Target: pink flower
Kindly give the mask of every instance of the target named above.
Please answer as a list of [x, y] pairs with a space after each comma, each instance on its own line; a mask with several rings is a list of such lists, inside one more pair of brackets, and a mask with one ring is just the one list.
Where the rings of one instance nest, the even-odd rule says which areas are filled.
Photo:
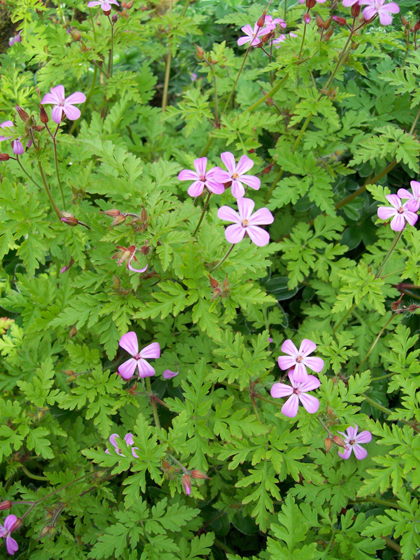
[[133, 259], [137, 262], [137, 258], [135, 256], [137, 249], [135, 245], [133, 245], [126, 248], [121, 246], [117, 246], [118, 252], [110, 258], [114, 259], [118, 259], [118, 265], [121, 265], [125, 261], [127, 261], [127, 269], [138, 273], [142, 273], [146, 271], [148, 267], [148, 265], [141, 269], [136, 269], [132, 267], [131, 263]]
[[273, 215], [267, 208], [263, 208], [252, 214], [255, 204], [253, 200], [246, 198], [239, 198], [237, 201], [239, 213], [227, 206], [222, 206], [218, 211], [218, 217], [223, 220], [233, 222], [233, 225], [228, 226], [225, 231], [226, 240], [233, 244], [239, 243], [244, 237], [247, 234], [256, 245], [261, 247], [267, 245], [270, 239], [269, 233], [258, 226], [261, 225], [267, 225], [273, 223], [274, 219]]
[[19, 30], [17, 34], [13, 37], [9, 39], [9, 45], [10, 47], [14, 45], [13, 44], [22, 42], [21, 41], [21, 36], [22, 30]]
[[283, 19], [279, 18], [273, 19], [272, 15], [267, 15], [265, 18], [265, 25], [272, 28], [273, 31], [278, 25], [279, 25], [284, 28], [288, 27], [286, 23]]
[[225, 183], [232, 182], [232, 195], [236, 198], [242, 198], [245, 194], [245, 189], [242, 183], [256, 190], [260, 188], [261, 180], [255, 176], [245, 175], [254, 165], [254, 163], [248, 156], [244, 155], [241, 157], [237, 165], [236, 164], [233, 154], [229, 152], [225, 152], [221, 154], [221, 158], [228, 171], [225, 171], [219, 168], [216, 168], [217, 172], [215, 176], [220, 183]]
[[369, 443], [372, 438], [372, 434], [368, 431], [364, 431], [358, 434], [358, 426], [354, 424], [354, 428], [350, 426], [347, 430], [347, 434], [345, 433], [339, 432], [344, 436], [345, 440], [346, 448], [343, 453], [338, 451], [339, 456], [344, 459], [349, 459], [353, 450], [357, 459], [361, 460], [367, 457], [367, 451], [362, 447], [358, 444], [365, 443]]
[[59, 85], [49, 90], [52, 92], [45, 95], [41, 103], [44, 104], [53, 104], [54, 106], [52, 110], [52, 118], [55, 123], [59, 124], [63, 117], [63, 112], [68, 119], [73, 121], [78, 119], [81, 114], [80, 110], [73, 105], [83, 103], [86, 101], [86, 96], [80, 92], [75, 92], [65, 99], [65, 91], [64, 86]]
[[358, 0], [343, 0], [343, 6], [346, 7], [350, 7], [358, 3], [360, 1]]
[[89, 8], [99, 5], [100, 5], [103, 11], [106, 12], [110, 12], [111, 10], [111, 4], [113, 4], [119, 6], [119, 3], [115, 0], [94, 0], [87, 3]]
[[414, 213], [418, 209], [417, 204], [413, 199], [409, 200], [404, 204], [402, 204], [401, 200], [395, 193], [390, 195], [386, 195], [387, 200], [391, 203], [392, 207], [379, 207], [377, 212], [379, 219], [387, 220], [392, 217], [391, 228], [394, 231], [403, 231], [407, 221], [410, 225], [414, 226], [418, 219], [418, 215]]
[[321, 358], [308, 356], [316, 350], [316, 344], [310, 340], [306, 339], [303, 340], [298, 350], [292, 341], [288, 339], [282, 345], [281, 350], [289, 356], [280, 356], [278, 359], [278, 364], [281, 370], [286, 370], [290, 368], [294, 368], [294, 378], [296, 382], [305, 382], [309, 378], [306, 368], [307, 367], [318, 373], [321, 372], [324, 366], [324, 362]]
[[178, 375], [179, 371], [177, 372], [172, 371], [168, 369], [163, 372], [163, 378], [166, 380], [173, 378]]
[[399, 189], [397, 195], [402, 199], [407, 199], [413, 201], [412, 206], [412, 212], [417, 211], [420, 207], [420, 183], [416, 181], [410, 181], [410, 185], [412, 189], [412, 193], [405, 189]]
[[[15, 155], [22, 155], [25, 151], [25, 150], [20, 140], [20, 138], [18, 138], [12, 141], [12, 150]], [[12, 121], [6, 121], [0, 124], [0, 128], [8, 129], [11, 134], [13, 135], [13, 131], [11, 130], [10, 129], [14, 127], [14, 125]], [[13, 137], [11, 136], [0, 136], [0, 142], [11, 139]], [[30, 147], [31, 143], [30, 141], [27, 146]]]
[[60, 273], [62, 274], [68, 271], [70, 268], [74, 263], [75, 262], [73, 258], [72, 257], [68, 265], [66, 265], [61, 269]]
[[303, 17], [303, 20], [305, 24], [309, 24], [311, 20], [311, 18], [309, 14], [310, 13], [305, 13]]
[[184, 488], [186, 495], [191, 495], [192, 488], [191, 485], [191, 479], [189, 475], [188, 474], [184, 474], [182, 478], [182, 484]]
[[[134, 443], [133, 435], [129, 432], [124, 438], [124, 440], [128, 446], [133, 448], [131, 450], [133, 457], [138, 458], [138, 455], [134, 451], [139, 449], [136, 447], [132, 447]], [[117, 443], [116, 438], [120, 438], [121, 437], [117, 434], [112, 434], [109, 439], [110, 442], [118, 455], [125, 457], [122, 452]], [[106, 448], [105, 453], [110, 454], [109, 450], [107, 449]]]
[[291, 396], [283, 405], [281, 411], [284, 415], [292, 418], [298, 414], [299, 400], [306, 410], [308, 412], [312, 414], [318, 411], [319, 405], [319, 401], [315, 396], [305, 394], [320, 387], [320, 381], [314, 375], [308, 375], [304, 382], [297, 382], [295, 376], [294, 371], [292, 368], [288, 373], [291, 386], [281, 383], [275, 383], [271, 389], [271, 396], [274, 398], [279, 398], [287, 396]]
[[261, 42], [259, 38], [271, 32], [274, 29], [271, 27], [259, 28], [256, 22], [253, 29], [249, 24], [241, 28], [245, 35], [245, 36], [239, 38], [237, 42], [240, 46], [250, 42], [252, 47], [258, 46]]
[[190, 186], [187, 193], [192, 197], [200, 196], [205, 188], [209, 191], [215, 194], [222, 194], [224, 191], [224, 186], [218, 182], [215, 176], [217, 168], [213, 168], [206, 172], [207, 164], [207, 157], [195, 159], [194, 163], [195, 171], [187, 170], [181, 171], [178, 176], [178, 180], [184, 181], [189, 180], [195, 181]]
[[288, 35], [282, 34], [276, 39], [275, 38], [272, 42], [272, 44], [276, 46], [276, 48], [280, 48], [280, 43], [281, 43], [285, 41], [287, 37], [298, 37], [298, 35], [292, 32], [291, 31]]
[[17, 516], [12, 514], [7, 516], [4, 522], [4, 527], [0, 524], [0, 538], [6, 538], [6, 545], [7, 551], [10, 555], [14, 555], [14, 554], [18, 549], [18, 544], [11, 536], [12, 531], [14, 526], [18, 520]]
[[362, 12], [363, 18], [367, 21], [373, 18], [374, 16], [379, 15], [379, 20], [382, 25], [388, 25], [392, 23], [392, 18], [391, 14], [395, 14], [399, 13], [400, 9], [397, 3], [391, 2], [385, 5], [385, 0], [359, 0], [359, 5], [368, 5]]
[[155, 342], [145, 347], [139, 352], [138, 340], [135, 332], [127, 332], [120, 340], [119, 345], [133, 357], [118, 367], [118, 373], [126, 380], [131, 379], [137, 367], [140, 378], [152, 376], [155, 374], [155, 370], [145, 359], [156, 359], [160, 357], [160, 348], [159, 343]]

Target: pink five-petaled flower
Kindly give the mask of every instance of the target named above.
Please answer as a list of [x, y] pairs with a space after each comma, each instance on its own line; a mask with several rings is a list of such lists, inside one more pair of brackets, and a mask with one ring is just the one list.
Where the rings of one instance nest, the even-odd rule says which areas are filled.
[[[12, 145], [12, 150], [15, 155], [22, 155], [25, 151], [25, 150], [20, 140], [20, 138], [13, 140]], [[10, 129], [14, 127], [14, 125], [12, 121], [6, 121], [0, 124], [0, 128], [5, 129], [9, 129], [9, 133], [13, 133]], [[0, 142], [7, 140], [12, 138], [12, 136], [5, 136], [1, 135], [0, 138]], [[29, 148], [29, 143], [28, 146]]]
[[213, 168], [206, 172], [207, 164], [207, 157], [195, 159], [194, 163], [195, 171], [189, 170], [182, 170], [178, 176], [178, 180], [184, 181], [189, 180], [195, 181], [190, 186], [187, 193], [192, 197], [200, 196], [205, 188], [209, 191], [215, 194], [222, 194], [224, 191], [224, 186], [215, 178], [216, 172], [218, 168]]
[[381, 25], [388, 25], [392, 23], [392, 15], [390, 14], [395, 14], [399, 13], [400, 9], [399, 5], [395, 2], [385, 3], [386, 0], [359, 0], [359, 5], [368, 5], [362, 12], [363, 18], [367, 21], [371, 19], [378, 14]]
[[135, 245], [133, 245], [126, 248], [121, 246], [117, 246], [118, 252], [110, 258], [114, 259], [118, 259], [118, 263], [119, 267], [124, 261], [127, 261], [127, 269], [138, 273], [142, 273], [146, 271], [148, 267], [148, 265], [141, 269], [135, 269], [131, 264], [132, 260], [138, 262], [135, 256], [137, 249]]
[[288, 373], [291, 386], [281, 383], [275, 383], [271, 389], [271, 395], [273, 398], [290, 397], [283, 405], [281, 411], [284, 415], [292, 418], [298, 414], [299, 400], [306, 410], [312, 414], [318, 411], [319, 405], [319, 400], [314, 396], [306, 394], [310, 391], [317, 389], [320, 385], [319, 379], [312, 375], [308, 375], [304, 382], [300, 382], [296, 381], [294, 370], [292, 368]]
[[394, 231], [401, 231], [404, 229], [406, 222], [413, 226], [414, 226], [418, 219], [418, 215], [414, 213], [418, 209], [416, 206], [416, 202], [412, 199], [403, 204], [399, 196], [392, 194], [390, 195], [386, 195], [387, 200], [391, 203], [392, 207], [379, 207], [377, 213], [379, 218], [385, 220], [392, 218], [391, 225], [391, 229]]
[[[125, 443], [126, 442], [127, 446], [132, 448], [131, 450], [133, 457], [138, 458], [138, 455], [134, 451], [139, 449], [136, 447], [132, 447], [134, 445], [134, 441], [132, 433], [128, 433], [124, 438]], [[122, 452], [117, 443], [116, 438], [120, 438], [121, 437], [117, 434], [112, 434], [109, 439], [110, 442], [118, 455], [125, 457]], [[105, 449], [105, 453], [110, 454], [109, 449]]]
[[6, 539], [6, 545], [7, 551], [10, 555], [14, 555], [14, 554], [18, 549], [18, 545], [16, 541], [11, 537], [12, 530], [18, 519], [15, 515], [12, 514], [7, 516], [4, 522], [4, 527], [0, 524], [0, 537]]
[[13, 44], [22, 42], [21, 41], [21, 37], [22, 29], [18, 31], [17, 35], [9, 39], [9, 45], [10, 47], [14, 45]]
[[405, 189], [399, 189], [397, 195], [402, 199], [407, 199], [413, 202], [412, 206], [413, 210], [411, 211], [417, 211], [420, 207], [420, 183], [416, 181], [411, 181], [410, 184], [412, 191], [412, 193]]
[[270, 33], [273, 29], [272, 25], [264, 28], [260, 28], [256, 22], [253, 29], [250, 24], [248, 24], [240, 29], [245, 33], [245, 36], [239, 38], [237, 42], [240, 46], [245, 44], [249, 42], [253, 47], [258, 46], [261, 42], [259, 38]]
[[80, 110], [73, 105], [83, 103], [86, 101], [86, 96], [80, 92], [75, 92], [65, 99], [65, 90], [63, 85], [59, 85], [52, 88], [44, 97], [41, 104], [50, 104], [54, 105], [52, 112], [52, 118], [55, 123], [59, 124], [61, 121], [64, 113], [68, 119], [73, 121], [78, 119], [81, 114]]
[[132, 377], [137, 367], [140, 378], [149, 377], [155, 375], [155, 370], [145, 359], [156, 359], [160, 357], [160, 347], [159, 343], [155, 342], [145, 347], [139, 352], [138, 340], [135, 332], [129, 332], [122, 336], [122, 337], [118, 344], [133, 357], [118, 367], [118, 372], [124, 380], [128, 380]]
[[233, 244], [239, 243], [244, 237], [247, 234], [256, 245], [261, 247], [267, 245], [270, 239], [269, 233], [258, 226], [271, 224], [274, 220], [272, 213], [266, 208], [259, 209], [252, 215], [255, 204], [253, 200], [246, 198], [239, 198], [237, 201], [239, 213], [227, 206], [222, 206], [218, 211], [218, 217], [223, 220], [233, 222], [233, 225], [228, 226], [225, 231], [226, 240]]
[[308, 375], [306, 368], [307, 367], [318, 373], [321, 372], [324, 366], [324, 362], [321, 358], [308, 356], [316, 350], [316, 344], [310, 340], [306, 339], [303, 340], [298, 350], [293, 342], [288, 339], [282, 345], [281, 350], [289, 356], [280, 356], [278, 359], [278, 364], [281, 370], [286, 370], [290, 368], [294, 368], [294, 380], [297, 382], [306, 382]]
[[222, 183], [232, 182], [231, 188], [232, 194], [235, 198], [242, 198], [245, 194], [245, 189], [242, 183], [244, 183], [255, 190], [259, 190], [261, 182], [258, 177], [249, 175], [244, 175], [254, 166], [254, 162], [247, 156], [243, 155], [240, 159], [237, 165], [233, 154], [229, 152], [225, 152], [221, 154], [221, 158], [228, 171], [217, 168], [216, 179]]
[[111, 11], [111, 4], [113, 4], [119, 6], [119, 3], [115, 0], [94, 0], [87, 3], [89, 8], [99, 5], [100, 5], [102, 9], [105, 13]]
[[364, 431], [358, 434], [358, 426], [354, 424], [354, 428], [349, 426], [346, 433], [338, 432], [343, 435], [345, 439], [346, 449], [342, 452], [338, 452], [339, 456], [344, 459], [349, 459], [353, 450], [357, 459], [360, 460], [364, 459], [368, 454], [366, 450], [358, 444], [365, 443], [369, 443], [372, 438], [372, 434], [368, 431]]

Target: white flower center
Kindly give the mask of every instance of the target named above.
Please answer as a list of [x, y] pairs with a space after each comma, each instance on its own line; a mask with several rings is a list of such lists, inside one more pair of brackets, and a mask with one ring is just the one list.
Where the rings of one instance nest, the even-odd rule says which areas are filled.
[[299, 355], [296, 360], [297, 363], [302, 363], [303, 359], [303, 357]]

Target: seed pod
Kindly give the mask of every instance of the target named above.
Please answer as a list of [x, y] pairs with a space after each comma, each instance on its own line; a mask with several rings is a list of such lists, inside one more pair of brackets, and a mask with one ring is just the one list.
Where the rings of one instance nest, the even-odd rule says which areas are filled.
[[132, 7], [134, 2], [132, 1], [134, 0], [132, 0], [126, 4], [126, 8], [128, 9], [132, 9], [130, 8]]
[[420, 29], [420, 20], [417, 20], [419, 21], [415, 24], [414, 29], [415, 31], [419, 31]]
[[345, 19], [341, 17], [337, 16], [333, 16], [332, 18], [337, 24], [341, 26], [345, 26], [347, 23]]
[[197, 45], [196, 46], [196, 55], [198, 59], [202, 60], [204, 58], [204, 54], [205, 54], [203, 49]]
[[336, 435], [333, 438], [333, 442], [340, 447], [346, 449], [346, 445], [344, 441], [340, 436]]
[[146, 211], [145, 208], [142, 208], [141, 215], [141, 219], [144, 221], [146, 221], [148, 216]]
[[331, 407], [330, 406], [329, 404], [327, 407], [327, 413], [330, 417], [331, 416], [333, 412]]
[[33, 128], [38, 132], [42, 132], [45, 128], [45, 126], [43, 125], [37, 125]]
[[116, 226], [117, 226], [125, 222], [126, 220], [126, 216], [121, 214], [121, 215], [116, 216], [110, 226], [110, 228]]
[[314, 8], [316, 4], [316, 0], [306, 0], [306, 7], [309, 9]]
[[7, 161], [11, 158], [10, 157], [8, 154], [4, 153], [0, 153], [0, 161]]
[[120, 211], [116, 209], [113, 209], [111, 210], [104, 211], [99, 213], [104, 214], [111, 217], [115, 217], [121, 215], [121, 213]]
[[408, 310], [410, 313], [414, 313], [419, 307], [418, 305], [412, 304], [410, 306], [409, 304]]
[[257, 21], [257, 25], [260, 29], [261, 28], [264, 26], [265, 22], [265, 18], [266, 16], [267, 10], [264, 10], [263, 14], [260, 17]]
[[104, 15], [109, 16], [111, 14], [111, 10], [107, 10], [105, 11], [105, 10], [103, 11]]
[[324, 29], [324, 22], [321, 17], [317, 14], [316, 17], [316, 23], [318, 27]]
[[332, 17], [329, 18], [329, 19], [325, 21], [323, 26], [324, 30], [328, 30], [330, 28], [332, 20]]
[[209, 277], [210, 284], [213, 289], [218, 288], [219, 286], [219, 285], [218, 281], [211, 277]]
[[401, 21], [404, 27], [409, 28], [410, 26], [409, 22], [402, 16], [401, 17]]
[[40, 109], [40, 119], [43, 124], [44, 124], [48, 123], [49, 119], [49, 118], [46, 112], [44, 107], [41, 104]]
[[191, 472], [191, 476], [195, 479], [209, 479], [209, 477], [204, 473], [196, 469]]
[[0, 511], [2, 511], [6, 510], [11, 509], [12, 505], [12, 503], [10, 500], [6, 500], [1, 502], [0, 503]]
[[75, 373], [73, 370], [64, 370], [63, 373], [68, 376], [72, 376], [76, 374]]
[[324, 36], [324, 41], [328, 42], [332, 35], [334, 31], [334, 29], [335, 28], [331, 27]]
[[329, 452], [333, 444], [333, 442], [328, 436], [325, 440], [325, 445], [327, 454]]
[[185, 493], [189, 496], [191, 493], [191, 479], [189, 475], [188, 474], [184, 474], [182, 478], [182, 484], [184, 488]]
[[141, 253], [145, 255], [148, 255], [150, 251], [150, 245], [149, 247], [147, 240], [145, 244], [140, 249]]
[[29, 119], [29, 115], [19, 106], [15, 106], [16, 110], [17, 111], [19, 116], [23, 122], [25, 122]]
[[77, 327], [72, 327], [70, 331], [69, 338], [70, 339], [72, 339], [75, 335], [76, 337], [77, 332], [78, 332], [76, 328]]

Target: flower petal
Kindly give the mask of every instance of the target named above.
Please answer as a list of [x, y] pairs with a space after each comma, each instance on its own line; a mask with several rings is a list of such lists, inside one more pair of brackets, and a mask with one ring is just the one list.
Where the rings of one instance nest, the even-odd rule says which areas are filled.
[[346, 460], [350, 458], [352, 452], [352, 448], [353, 447], [349, 446], [342, 452], [338, 452], [338, 455], [342, 458]]
[[317, 372], [317, 373], [321, 372], [324, 366], [324, 362], [321, 358], [315, 357], [305, 357], [303, 361], [304, 365], [313, 371]]
[[[110, 442], [117, 452], [117, 454], [120, 450], [119, 451], [119, 446], [117, 442], [117, 438], [120, 439], [120, 436], [117, 434], [112, 434], [109, 439]], [[119, 454], [121, 454], [120, 452]]]
[[320, 380], [316, 377], [312, 375], [308, 375], [306, 381], [301, 384], [300, 389], [301, 391], [306, 393], [306, 392], [318, 389], [321, 384]]
[[238, 46], [241, 46], [251, 41], [251, 37], [246, 36], [242, 36], [244, 37], [239, 38], [237, 42]]
[[362, 14], [364, 19], [367, 21], [374, 17], [377, 13], [377, 11], [374, 7], [370, 6], [368, 6], [363, 10]]
[[389, 195], [386, 195], [387, 200], [388, 200], [393, 207], [398, 210], [401, 206], [402, 205], [401, 200], [397, 195], [393, 194]]
[[24, 152], [25, 151], [23, 146], [20, 140], [18, 139], [12, 141], [12, 150], [15, 155], [22, 155]]
[[236, 172], [236, 163], [235, 158], [232, 153], [228, 152], [224, 152], [220, 156], [222, 160], [230, 174], [231, 175]]
[[279, 357], [278, 358], [278, 364], [281, 370], [286, 370], [296, 365], [296, 360], [294, 357], [286, 356], [281, 356]]
[[132, 356], [136, 356], [139, 351], [138, 341], [136, 333], [131, 331], [121, 337], [119, 342], [119, 346], [128, 352]]
[[52, 110], [52, 117], [53, 121], [57, 124], [61, 124], [60, 123], [62, 119], [63, 111], [63, 107], [56, 105], [58, 106], [54, 106]]
[[254, 165], [254, 162], [248, 156], [244, 155], [239, 159], [238, 165], [236, 169], [236, 173], [241, 176], [251, 169]]
[[65, 100], [65, 90], [63, 85], [60, 85], [53, 87], [50, 91], [58, 100], [60, 102]]
[[105, 12], [107, 12], [111, 10], [111, 5], [109, 3], [105, 2], [104, 1], [101, 5], [102, 10]]
[[178, 375], [179, 372], [174, 372], [168, 369], [163, 372], [163, 378], [166, 380], [173, 378]]
[[249, 175], [245, 175], [240, 177], [241, 181], [247, 185], [255, 190], [259, 190], [261, 183], [260, 179], [258, 177]]
[[279, 398], [292, 395], [293, 393], [293, 389], [291, 386], [281, 383], [274, 383], [272, 387], [270, 393], [273, 398]]
[[272, 213], [266, 208], [261, 208], [252, 215], [248, 221], [250, 226], [264, 225], [268, 225], [274, 222], [274, 217]]
[[308, 376], [306, 368], [304, 364], [302, 363], [297, 363], [294, 367], [294, 369], [293, 378], [296, 383], [305, 383], [307, 380]]
[[356, 443], [353, 447], [353, 450], [356, 457], [359, 460], [365, 459], [367, 457], [368, 453], [364, 448]]
[[[411, 181], [410, 184], [414, 197], [414, 198], [419, 199], [420, 197], [420, 182], [415, 181]], [[402, 190], [406, 190], [404, 189], [399, 189]]]
[[389, 2], [391, 3], [388, 3], [383, 6], [383, 10], [384, 10], [388, 12], [393, 13], [395, 14], [400, 12], [400, 8], [398, 4], [394, 2]]
[[155, 371], [153, 367], [145, 360], [141, 358], [138, 362], [138, 369], [140, 378], [149, 377], [154, 375]]
[[[383, 8], [378, 10], [379, 18], [381, 24], [384, 25], [390, 25], [392, 22], [392, 16], [386, 10], [385, 12], [384, 6]], [[355, 450], [354, 449], [356, 455], [356, 448]]]
[[372, 439], [372, 434], [368, 431], [364, 431], [357, 435], [356, 439], [356, 443], [369, 443]]
[[[411, 193], [406, 189], [399, 189], [397, 193], [400, 198], [403, 199], [411, 199], [413, 198], [413, 194]], [[415, 182], [413, 181], [410, 183], [412, 184]]]
[[213, 180], [207, 180], [206, 182], [206, 186], [209, 191], [215, 194], [223, 194], [223, 193], [225, 189], [223, 184]]
[[232, 243], [233, 244], [239, 243], [244, 238], [245, 234], [245, 228], [238, 224], [235, 224], [228, 226], [225, 231], [225, 236], [228, 242]]
[[308, 339], [303, 339], [299, 349], [299, 355], [305, 357], [307, 356], [316, 350], [316, 344], [312, 341]]
[[133, 434], [129, 433], [128, 432], [124, 438], [124, 439], [128, 446], [132, 446], [134, 443]]
[[178, 180], [184, 181], [187, 180], [191, 180], [195, 181], [199, 179], [199, 178], [198, 174], [194, 171], [190, 170], [183, 170], [179, 173], [178, 178]]
[[408, 211], [404, 213], [404, 217], [407, 222], [412, 226], [414, 226], [418, 219], [418, 215], [410, 211]]
[[194, 166], [198, 174], [199, 175], [203, 175], [204, 177], [206, 173], [207, 161], [207, 157], [203, 157], [201, 158], [197, 158], [194, 162]]
[[405, 225], [405, 220], [402, 214], [396, 214], [392, 220], [391, 223], [391, 229], [394, 231], [401, 231], [404, 229]]
[[290, 417], [294, 417], [297, 415], [298, 411], [299, 404], [299, 400], [296, 394], [292, 394], [288, 400], [286, 401], [282, 407], [281, 411], [285, 416]]
[[312, 414], [317, 412], [319, 408], [319, 400], [315, 397], [311, 395], [304, 393], [299, 394], [299, 399], [302, 404], [306, 410], [307, 412]]
[[8, 531], [10, 531], [14, 524], [15, 524], [17, 520], [17, 516], [13, 514], [9, 514], [5, 519], [4, 524], [4, 528]]
[[11, 537], [10, 533], [6, 538], [6, 545], [7, 551], [10, 555], [14, 555], [14, 554], [18, 549], [18, 545], [15, 539]]
[[158, 342], [155, 342], [143, 348], [140, 352], [140, 356], [141, 358], [150, 359], [156, 359], [160, 357], [161, 353], [161, 351], [160, 346]]
[[387, 220], [396, 215], [396, 210], [392, 207], [379, 207], [377, 211], [378, 216], [380, 219]]
[[231, 208], [227, 206], [223, 206], [221, 207], [220, 207], [217, 214], [219, 218], [219, 219], [238, 224], [241, 224], [241, 221], [240, 217], [236, 211], [235, 211]]
[[192, 197], [196, 197], [201, 195], [204, 189], [205, 185], [205, 183], [201, 181], [195, 181], [195, 182], [191, 184], [188, 190], [188, 194]]
[[76, 107], [72, 105], [63, 105], [63, 110], [66, 115], [68, 119], [73, 121], [79, 119], [81, 115], [81, 111]]
[[76, 104], [84, 103], [86, 100], [86, 95], [81, 92], [76, 92], [67, 97], [65, 101], [65, 105], [69, 105]]
[[232, 180], [231, 191], [234, 198], [239, 199], [237, 198], [242, 198], [245, 194], [245, 189], [240, 181], [236, 180]]
[[43, 98], [41, 102], [41, 104], [57, 104], [61, 101], [57, 98], [57, 96], [51, 93], [47, 93]]
[[281, 351], [294, 357], [295, 359], [299, 355], [299, 351], [298, 350], [294, 344], [290, 339], [288, 339], [282, 343]]
[[241, 220], [249, 220], [255, 206], [255, 202], [251, 199], [247, 198], [242, 198], [237, 201], [239, 213]]
[[220, 183], [227, 183], [231, 181], [231, 176], [227, 171], [223, 170], [220, 168], [215, 168], [215, 171], [212, 177], [214, 180]]
[[127, 380], [131, 379], [134, 374], [135, 370], [137, 366], [137, 362], [138, 361], [133, 358], [132, 358], [120, 365], [118, 369], [118, 373], [120, 374], [123, 379]]
[[97, 0], [93, 0], [89, 2], [88, 3], [88, 7], [93, 7], [101, 4], [101, 2]]
[[270, 236], [268, 232], [261, 228], [257, 226], [249, 226], [245, 228], [247, 233], [251, 239], [257, 246], [262, 247], [268, 244], [270, 240]]
[[134, 257], [135, 259], [135, 253], [132, 254], [134, 255], [132, 255], [127, 263], [127, 268], [131, 271], [138, 273], [142, 273], [146, 271], [148, 267], [148, 263], [144, 268], [140, 269], [137, 269], [132, 266], [131, 263], [133, 259]]

